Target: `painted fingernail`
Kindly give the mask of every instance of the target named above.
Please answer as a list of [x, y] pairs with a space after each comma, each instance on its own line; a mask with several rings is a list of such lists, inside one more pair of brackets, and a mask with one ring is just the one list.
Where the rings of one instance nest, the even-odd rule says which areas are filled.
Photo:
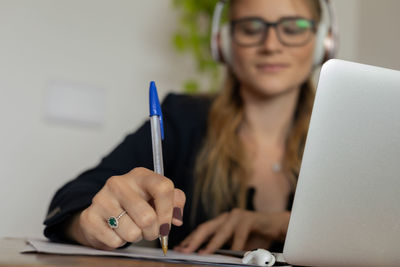
[[160, 235], [163, 236], [167, 236], [169, 234], [170, 228], [169, 224], [167, 223], [163, 224], [160, 227]]
[[182, 221], [182, 213], [180, 208], [176, 207], [173, 209], [173, 218], [177, 219], [178, 220]]

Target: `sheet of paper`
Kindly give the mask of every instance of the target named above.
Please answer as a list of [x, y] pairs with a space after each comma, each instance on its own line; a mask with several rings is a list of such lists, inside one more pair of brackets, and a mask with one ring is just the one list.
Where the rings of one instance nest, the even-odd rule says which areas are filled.
[[200, 255], [195, 253], [189, 254], [185, 254], [169, 250], [167, 256], [164, 256], [161, 249], [140, 247], [131, 246], [124, 249], [112, 251], [105, 251], [77, 245], [55, 243], [43, 240], [28, 240], [29, 247], [20, 252], [36, 252], [53, 254], [76, 255], [87, 255], [110, 256], [117, 256], [128, 257], [138, 259], [148, 259], [167, 262], [179, 262], [199, 264], [207, 264], [227, 266], [238, 265], [245, 265], [241, 262], [241, 258], [213, 254], [211, 255]]

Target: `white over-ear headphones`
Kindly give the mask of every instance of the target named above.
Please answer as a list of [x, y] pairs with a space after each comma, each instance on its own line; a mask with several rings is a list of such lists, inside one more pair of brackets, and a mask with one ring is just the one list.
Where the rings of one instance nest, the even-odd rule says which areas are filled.
[[[313, 67], [319, 66], [329, 59], [333, 58], [337, 54], [338, 32], [335, 18], [333, 8], [329, 0], [319, 0], [322, 12], [316, 35], [316, 45], [314, 53]], [[219, 0], [216, 5], [214, 11], [212, 21], [211, 44], [211, 52], [214, 59], [215, 60], [222, 63], [231, 64], [232, 60], [231, 53], [231, 45], [229, 23], [225, 24], [221, 26], [221, 18], [224, 7], [229, 0]]]

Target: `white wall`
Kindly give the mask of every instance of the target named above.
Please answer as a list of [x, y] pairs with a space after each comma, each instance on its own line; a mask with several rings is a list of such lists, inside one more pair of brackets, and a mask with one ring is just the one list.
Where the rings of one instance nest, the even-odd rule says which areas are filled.
[[379, 1], [375, 0], [332, 0], [336, 13], [340, 35], [339, 58], [350, 60], [362, 63], [400, 70], [400, 54], [399, 50], [400, 44], [400, 18], [398, 14], [400, 7], [400, 1], [396, 0], [383, 0]]
[[[175, 53], [171, 45], [171, 36], [176, 24], [176, 13], [171, 7], [171, 1], [150, 0], [142, 1], [120, 0], [0, 0], [0, 213], [2, 217], [0, 224], [0, 236], [41, 236], [42, 224], [49, 202], [56, 189], [88, 167], [95, 164], [128, 133], [147, 118], [147, 99], [148, 81], [156, 80], [161, 98], [170, 90], [179, 90], [182, 81], [191, 74], [190, 61]], [[400, 62], [397, 49], [400, 39], [399, 35], [381, 32], [377, 24], [380, 19], [399, 25], [396, 12], [399, 8], [397, 0], [334, 0], [341, 35], [340, 58], [393, 67]], [[97, 89], [105, 95], [105, 111], [103, 123], [91, 125], [46, 120], [45, 111], [46, 97], [53, 83], [63, 83]], [[369, 35], [392, 39], [388, 46]], [[371, 14], [380, 17], [370, 21]], [[375, 25], [376, 29], [370, 33], [371, 25]]]
[[357, 59], [358, 40], [359, 24], [359, 6], [361, 1], [370, 1], [368, 0], [334, 0], [330, 2], [332, 2], [339, 34], [339, 41], [338, 48], [339, 52], [337, 56], [342, 59], [350, 60], [353, 61]]
[[399, 30], [400, 22], [399, 12], [400, 10], [400, 1], [396, 0], [383, 0], [379, 1], [373, 0], [360, 0], [359, 13], [359, 20], [360, 28], [359, 26], [357, 57], [360, 62], [400, 70], [400, 28]]
[[[0, 196], [0, 214], [4, 216], [0, 223], [0, 236], [32, 236], [41, 235], [42, 223], [49, 202], [56, 189], [85, 169], [97, 163], [101, 157], [122, 140], [123, 136], [134, 129], [148, 117], [148, 88], [150, 79], [156, 81], [161, 99], [168, 91], [178, 90], [188, 71], [184, 61], [174, 52], [171, 39], [176, 23], [176, 16], [169, 1], [150, 0], [142, 1], [120, 0], [0, 0]], [[104, 123], [92, 126], [46, 120], [44, 110], [46, 95], [54, 82], [104, 89], [106, 98]]]

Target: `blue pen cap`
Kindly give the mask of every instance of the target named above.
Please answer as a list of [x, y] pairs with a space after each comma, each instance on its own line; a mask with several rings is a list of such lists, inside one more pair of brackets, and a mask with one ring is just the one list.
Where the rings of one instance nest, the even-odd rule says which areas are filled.
[[154, 80], [150, 82], [149, 95], [149, 100], [150, 116], [158, 116], [160, 121], [161, 137], [163, 140], [164, 138], [163, 119], [160, 102], [159, 101], [157, 90]]

